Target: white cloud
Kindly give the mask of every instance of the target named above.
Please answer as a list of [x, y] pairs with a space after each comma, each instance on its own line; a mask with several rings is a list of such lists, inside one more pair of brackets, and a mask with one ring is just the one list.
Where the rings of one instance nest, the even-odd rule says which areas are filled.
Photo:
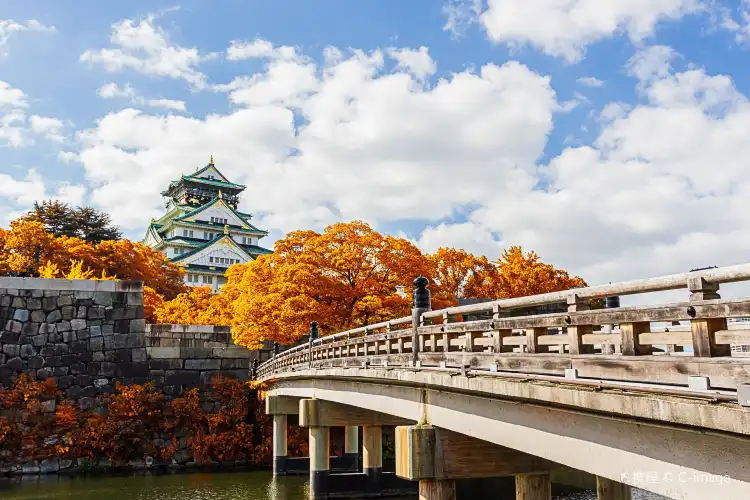
[[8, 111], [0, 114], [0, 145], [6, 145], [10, 147], [17, 148], [27, 146], [34, 142], [28, 136], [28, 131], [26, 127], [26, 115], [23, 110], [17, 109], [12, 109]]
[[30, 118], [30, 126], [32, 131], [37, 134], [42, 135], [45, 139], [57, 142], [63, 142], [64, 140], [63, 131], [64, 125], [62, 121], [52, 117], [45, 117], [37, 115], [32, 115]]
[[112, 25], [112, 32], [110, 38], [113, 47], [96, 50], [86, 50], [80, 57], [81, 61], [102, 65], [107, 71], [116, 72], [128, 67], [145, 75], [183, 79], [196, 88], [202, 88], [205, 84], [205, 75], [199, 70], [199, 66], [203, 61], [214, 58], [216, 54], [201, 54], [197, 48], [186, 48], [172, 43], [165, 31], [155, 24], [156, 15], [150, 15], [138, 20], [124, 19]]
[[496, 238], [489, 229], [472, 222], [449, 224], [442, 223], [436, 226], [428, 226], [421, 234], [418, 240], [414, 242], [421, 249], [425, 252], [433, 253], [441, 247], [450, 247], [464, 250], [479, 255], [485, 255], [492, 260], [497, 259], [503, 251], [503, 242]]
[[186, 105], [185, 101], [180, 100], [164, 99], [151, 99], [146, 102], [151, 107], [169, 109], [186, 112]]
[[138, 95], [135, 89], [129, 83], [121, 86], [113, 82], [111, 82], [104, 85], [97, 91], [97, 95], [105, 99], [120, 98], [128, 98], [131, 104], [156, 108], [168, 109], [185, 112], [186, 110], [186, 101], [169, 99], [148, 99]]
[[83, 204], [86, 192], [86, 188], [81, 185], [74, 185], [66, 183], [62, 183], [58, 185], [54, 198], [72, 206], [79, 206]]
[[133, 99], [136, 98], [136, 93], [134, 88], [129, 84], [125, 84], [123, 87], [114, 82], [109, 82], [97, 90], [97, 95], [103, 98], [108, 99], [112, 98], [125, 97]]
[[460, 36], [472, 25], [478, 22], [483, 6], [483, 0], [448, 0], [444, 5], [442, 10], [447, 22], [443, 27], [443, 30], [451, 32], [452, 36], [456, 38]]
[[[347, 55], [328, 47], [326, 64], [319, 68], [301, 57], [294, 61], [271, 60], [258, 74], [247, 75], [233, 91], [252, 90], [243, 100], [249, 106], [224, 115], [210, 115], [205, 119], [154, 116], [131, 109], [109, 114], [80, 136], [83, 143], [80, 159], [93, 186], [92, 202], [111, 211], [118, 225], [137, 228], [163, 208], [158, 193], [171, 180], [205, 162], [212, 152], [220, 169], [231, 178], [248, 185], [244, 201], [269, 229], [291, 230], [301, 227], [319, 227], [338, 219], [364, 218], [373, 222], [405, 218], [439, 218], [449, 216], [455, 206], [481, 202], [489, 189], [515, 188], [533, 182], [534, 162], [543, 150], [557, 103], [548, 79], [513, 61], [502, 66], [487, 64], [477, 72], [467, 71], [447, 76], [427, 90], [414, 75], [400, 71], [384, 73], [383, 52], [350, 51]], [[296, 125], [291, 108], [296, 109], [304, 125]], [[307, 76], [298, 80], [285, 78], [290, 72]]]
[[24, 178], [19, 180], [8, 174], [0, 173], [0, 205], [3, 209], [4, 215], [2, 222], [6, 225], [12, 220], [23, 214], [27, 210], [36, 202], [51, 199], [56, 199], [72, 205], [82, 205], [85, 197], [86, 189], [83, 185], [74, 185], [66, 182], [58, 183], [48, 183], [34, 168], [28, 170]]
[[435, 61], [430, 57], [427, 47], [422, 46], [417, 50], [405, 48], [399, 49], [389, 49], [388, 54], [397, 61], [397, 69], [402, 69], [412, 74], [419, 80], [424, 80], [434, 74], [437, 68]]
[[5, 48], [11, 37], [18, 33], [25, 32], [55, 32], [56, 28], [53, 26], [47, 26], [34, 19], [21, 23], [16, 22], [10, 19], [0, 19], [0, 55], [5, 55]]
[[250, 42], [235, 40], [231, 42], [226, 52], [226, 59], [232, 61], [238, 61], [256, 58], [266, 58], [292, 60], [299, 60], [300, 56], [297, 52], [296, 48], [289, 46], [281, 46], [275, 47], [271, 42], [261, 39], [256, 39]]
[[45, 199], [45, 188], [43, 180], [36, 170], [30, 169], [23, 180], [18, 180], [7, 174], [0, 174], [0, 196], [8, 199], [17, 204], [29, 206], [35, 201]]
[[605, 86], [605, 82], [597, 78], [593, 77], [582, 77], [577, 80], [577, 82], [585, 86], [590, 87], [597, 88]]
[[236, 61], [253, 58], [266, 58], [265, 71], [254, 75], [237, 77], [227, 84], [213, 85], [213, 90], [221, 92], [229, 92], [230, 101], [236, 104], [249, 106], [258, 105], [277, 105], [293, 107], [299, 107], [305, 98], [318, 87], [317, 66], [307, 58], [299, 54], [294, 47], [286, 46], [274, 47], [273, 43], [259, 39], [250, 42], [232, 41], [227, 51], [227, 60]]
[[12, 87], [6, 82], [0, 80], [0, 109], [6, 107], [27, 107], [27, 96], [22, 90]]
[[68, 165], [79, 161], [78, 154], [73, 152], [67, 151], [61, 151], [57, 153], [57, 158], [62, 162]]
[[513, 46], [528, 44], [550, 55], [563, 58], [570, 63], [581, 59], [587, 45], [624, 32], [633, 42], [637, 43], [652, 35], [658, 23], [670, 20], [675, 20], [704, 9], [700, 0], [526, 0], [522, 2], [515, 0], [488, 0], [488, 7], [480, 14], [480, 20], [491, 40]]

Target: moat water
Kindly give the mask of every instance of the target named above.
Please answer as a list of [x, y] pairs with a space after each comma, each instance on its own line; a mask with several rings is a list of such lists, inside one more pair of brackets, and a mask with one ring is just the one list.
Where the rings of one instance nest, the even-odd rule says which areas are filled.
[[[198, 473], [170, 475], [69, 478], [61, 477], [22, 478], [9, 480], [0, 480], [0, 499], [5, 500], [307, 500], [307, 477], [291, 477], [273, 478], [269, 472], [254, 472]], [[555, 491], [554, 500], [596, 500], [596, 495], [594, 491], [573, 492]], [[514, 500], [514, 491], [495, 491], [491, 498], [499, 500]], [[634, 500], [655, 500], [664, 498], [646, 492], [638, 491], [633, 494]], [[479, 496], [459, 493], [459, 498], [479, 499]], [[415, 497], [405, 497], [401, 500], [413, 500]], [[561, 490], [556, 484], [555, 490]]]

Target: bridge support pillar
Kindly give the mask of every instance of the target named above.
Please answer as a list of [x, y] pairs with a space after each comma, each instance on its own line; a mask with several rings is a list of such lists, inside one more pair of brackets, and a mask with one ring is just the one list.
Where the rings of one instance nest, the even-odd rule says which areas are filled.
[[298, 414], [299, 410], [299, 398], [269, 395], [266, 399], [266, 414], [273, 416], [273, 473], [275, 476], [282, 475], [286, 475], [287, 471], [288, 441], [287, 443], [287, 415], [292, 414]]
[[309, 498], [312, 500], [324, 499], [328, 498], [328, 488], [330, 465], [330, 429], [327, 427], [309, 427], [309, 447], [310, 463]]
[[367, 492], [378, 492], [382, 490], [382, 485], [381, 481], [382, 473], [382, 427], [374, 425], [363, 426], [363, 471], [367, 477]]
[[456, 484], [455, 480], [419, 480], [419, 500], [456, 500]]
[[[550, 500], [551, 495], [549, 487], [545, 491], [544, 482], [549, 486], [549, 471], [559, 465], [552, 462], [518, 451], [447, 430], [426, 425], [419, 426], [400, 426], [396, 428], [395, 440], [396, 472], [397, 476], [411, 480], [419, 480], [420, 499], [431, 500], [455, 499], [455, 480], [466, 478], [483, 478], [509, 476], [516, 476], [518, 500]], [[548, 496], [541, 495], [546, 491]]]
[[287, 415], [273, 415], [273, 475], [285, 475], [287, 470], [286, 466], [287, 462], [288, 447], [287, 440]]
[[345, 426], [345, 442], [344, 453], [347, 461], [350, 465], [351, 469], [358, 469], [359, 465], [359, 426]]
[[516, 500], [551, 500], [551, 479], [549, 474], [537, 474], [533, 475], [518, 475], [515, 477], [516, 487]]
[[626, 484], [610, 480], [609, 479], [597, 476], [597, 496], [598, 500], [632, 500], [632, 494], [631, 487]]

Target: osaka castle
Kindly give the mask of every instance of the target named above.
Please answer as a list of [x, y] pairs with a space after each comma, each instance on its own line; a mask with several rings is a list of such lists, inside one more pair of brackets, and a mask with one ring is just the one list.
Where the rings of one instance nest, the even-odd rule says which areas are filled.
[[162, 195], [167, 198], [165, 214], [158, 219], [152, 219], [142, 243], [165, 253], [171, 261], [184, 267], [185, 273], [184, 280], [188, 286], [209, 286], [215, 293], [226, 282], [225, 271], [234, 264], [247, 262], [272, 251], [259, 246], [259, 240], [269, 234], [250, 223], [252, 215], [238, 211], [239, 196], [246, 186], [231, 183], [216, 167], [212, 156], [209, 164], [190, 175], [182, 175], [180, 179], [171, 182]]

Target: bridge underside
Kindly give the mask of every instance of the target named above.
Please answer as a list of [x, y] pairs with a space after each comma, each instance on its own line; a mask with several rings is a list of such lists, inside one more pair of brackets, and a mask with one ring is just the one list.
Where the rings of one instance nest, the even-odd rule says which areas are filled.
[[561, 387], [533, 381], [505, 380], [482, 376], [461, 376], [456, 373], [377, 369], [333, 368], [300, 371], [268, 377], [270, 395], [309, 398], [352, 406], [447, 430], [515, 450], [617, 482], [628, 484], [672, 498], [702, 500], [709, 498], [743, 500], [750, 498], [750, 422], [747, 411], [732, 405], [685, 398], [599, 390], [589, 387]]

